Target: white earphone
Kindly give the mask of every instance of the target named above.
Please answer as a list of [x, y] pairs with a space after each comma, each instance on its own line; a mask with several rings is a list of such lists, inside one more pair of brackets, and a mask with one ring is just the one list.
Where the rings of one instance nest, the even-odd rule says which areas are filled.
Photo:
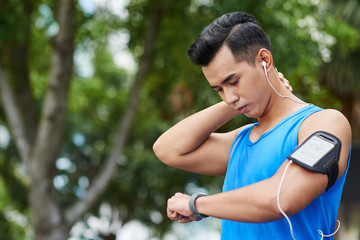
[[294, 99], [288, 96], [281, 95], [274, 87], [271, 83], [268, 77], [266, 66], [266, 62], [264, 61], [262, 61], [262, 63], [264, 70], [267, 81], [271, 87], [276, 93], [279, 97], [286, 98], [287, 98], [295, 102], [302, 104], [304, 104], [304, 102], [300, 101], [299, 101], [296, 99]]
[[266, 63], [265, 61], [262, 61], [262, 64], [264, 68], [265, 73], [267, 76]]

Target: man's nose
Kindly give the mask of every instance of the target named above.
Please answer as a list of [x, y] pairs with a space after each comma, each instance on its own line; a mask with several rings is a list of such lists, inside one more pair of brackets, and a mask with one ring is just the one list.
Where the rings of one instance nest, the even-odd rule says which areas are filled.
[[223, 100], [229, 105], [236, 105], [236, 101], [237, 102], [239, 101], [239, 97], [237, 93], [233, 90], [229, 90], [231, 89], [227, 90], [224, 90], [224, 98]]

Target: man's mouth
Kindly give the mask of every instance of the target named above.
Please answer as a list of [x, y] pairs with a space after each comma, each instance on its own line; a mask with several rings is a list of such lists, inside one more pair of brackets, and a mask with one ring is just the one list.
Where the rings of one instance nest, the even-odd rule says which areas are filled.
[[237, 107], [236, 110], [241, 114], [243, 114], [246, 110], [246, 106], [248, 105], [244, 105], [244, 106]]

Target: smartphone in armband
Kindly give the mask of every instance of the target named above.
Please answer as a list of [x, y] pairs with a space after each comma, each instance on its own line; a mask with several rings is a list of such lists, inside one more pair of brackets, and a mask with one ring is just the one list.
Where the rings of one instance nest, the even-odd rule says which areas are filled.
[[326, 190], [328, 190], [335, 182], [338, 176], [339, 169], [338, 164], [341, 148], [341, 141], [335, 136], [329, 133], [322, 131], [318, 131], [313, 134], [302, 143], [288, 158], [288, 159], [309, 170], [323, 173], [328, 175], [328, 184]]

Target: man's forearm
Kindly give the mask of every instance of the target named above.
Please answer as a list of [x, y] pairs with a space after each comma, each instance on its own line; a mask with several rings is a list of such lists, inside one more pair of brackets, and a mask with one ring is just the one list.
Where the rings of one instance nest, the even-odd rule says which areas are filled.
[[154, 145], [154, 151], [159, 156], [165, 156], [169, 153], [179, 155], [179, 156], [184, 155], [193, 151], [198, 147], [218, 128], [236, 116], [238, 113], [224, 102], [220, 102], [208, 108], [194, 114], [179, 122], [158, 138]]
[[[224, 219], [242, 222], [256, 223], [273, 221], [283, 217], [276, 206], [276, 188], [273, 179], [268, 179], [252, 185], [231, 191], [216, 194], [207, 196], [199, 197], [195, 200], [195, 208], [198, 213], [203, 215], [215, 217], [220, 219]], [[193, 220], [194, 216], [190, 209], [189, 203], [190, 196], [181, 193], [177, 193], [168, 200], [168, 217], [173, 220], [179, 220], [179, 222], [185, 223]]]
[[250, 222], [254, 223], [259, 222], [268, 222], [283, 218], [276, 205], [276, 187], [271, 187], [275, 185], [269, 182], [273, 180], [271, 178], [253, 185], [242, 188], [205, 197], [201, 197], [196, 200], [196, 208], [199, 213], [219, 218], [242, 222]]

